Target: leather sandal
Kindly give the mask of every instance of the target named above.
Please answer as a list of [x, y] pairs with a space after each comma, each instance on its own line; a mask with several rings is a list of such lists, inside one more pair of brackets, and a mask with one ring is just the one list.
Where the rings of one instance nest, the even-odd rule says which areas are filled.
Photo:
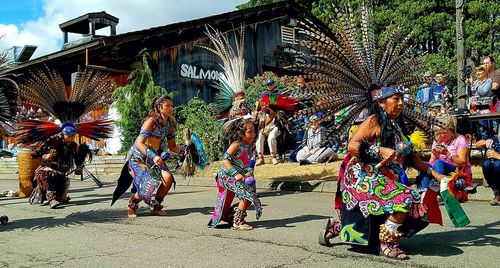
[[167, 216], [167, 215], [166, 211], [163, 210], [163, 206], [160, 204], [155, 204], [151, 209], [151, 214], [157, 216]]
[[336, 220], [330, 219], [328, 219], [325, 227], [320, 233], [318, 239], [319, 244], [325, 246], [329, 247], [332, 246], [330, 240], [336, 237], [340, 234], [341, 226], [340, 222]]
[[401, 260], [406, 260], [410, 259], [406, 253], [398, 247], [398, 245], [385, 244], [384, 246], [382, 243], [380, 253], [384, 256], [392, 259]]

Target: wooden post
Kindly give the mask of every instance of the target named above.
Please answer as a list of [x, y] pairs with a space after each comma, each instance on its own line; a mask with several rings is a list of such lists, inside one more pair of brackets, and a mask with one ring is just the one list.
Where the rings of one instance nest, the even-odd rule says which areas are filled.
[[466, 98], [463, 97], [466, 96], [465, 87], [465, 79], [464, 75], [465, 65], [465, 41], [463, 28], [464, 24], [464, 16], [463, 12], [464, 4], [465, 0], [456, 0], [456, 27], [457, 49], [457, 88], [455, 92], [454, 97], [459, 108], [466, 108]]

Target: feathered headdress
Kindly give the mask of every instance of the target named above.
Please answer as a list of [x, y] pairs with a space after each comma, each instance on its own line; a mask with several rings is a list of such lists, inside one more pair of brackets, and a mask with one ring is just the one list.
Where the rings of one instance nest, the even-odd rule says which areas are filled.
[[[340, 26], [336, 31], [326, 33], [318, 28], [313, 22], [307, 19], [299, 21], [299, 31], [306, 36], [306, 40], [301, 40], [300, 44], [307, 49], [309, 53], [297, 51], [295, 56], [307, 59], [307, 63], [297, 63], [287, 68], [302, 72], [306, 78], [312, 81], [304, 92], [299, 93], [302, 98], [311, 97], [316, 99], [316, 104], [312, 107], [298, 111], [302, 114], [310, 115], [320, 111], [337, 111], [346, 108], [345, 118], [329, 127], [328, 136], [345, 133], [361, 112], [375, 101], [395, 93], [406, 94], [405, 88], [418, 84], [420, 78], [413, 74], [422, 61], [422, 56], [415, 56], [414, 47], [407, 45], [410, 35], [401, 37], [399, 28], [395, 28], [389, 31], [381, 48], [375, 49], [375, 40], [372, 19], [372, 10], [361, 4], [361, 27], [356, 24], [353, 10], [349, 7], [343, 10], [334, 9]], [[430, 125], [439, 123], [431, 117], [413, 110], [415, 103], [405, 98], [406, 104], [401, 116], [406, 120], [425, 131], [431, 136]]]
[[21, 101], [26, 105], [39, 107], [64, 123], [62, 126], [53, 122], [38, 120], [26, 120], [18, 123], [18, 128], [16, 132], [18, 140], [24, 144], [31, 144], [48, 138], [63, 131], [73, 131], [79, 134], [95, 140], [109, 138], [113, 130], [112, 121], [102, 119], [90, 121], [82, 121], [83, 117], [91, 111], [102, 108], [112, 102], [112, 84], [110, 78], [105, 74], [101, 72], [89, 69], [77, 72], [73, 88], [68, 93], [63, 79], [61, 75], [54, 70], [46, 68], [45, 70], [36, 70], [30, 73], [30, 75], [20, 86], [20, 93]]
[[9, 60], [6, 52], [2, 52], [0, 55], [0, 122], [4, 123], [11, 120], [15, 116], [18, 106], [18, 87], [16, 82], [11, 78], [7, 74], [12, 67], [12, 61]]
[[206, 26], [206, 34], [213, 44], [213, 48], [204, 46], [199, 46], [212, 52], [222, 60], [222, 64], [220, 64], [224, 72], [219, 73], [219, 81], [214, 86], [219, 91], [216, 97], [218, 105], [220, 111], [224, 111], [230, 108], [233, 104], [233, 97], [237, 94], [244, 92], [245, 68], [244, 53], [244, 36], [245, 30], [243, 24], [239, 31], [239, 37], [234, 30], [235, 44], [235, 48], [232, 47], [227, 36], [210, 26]]

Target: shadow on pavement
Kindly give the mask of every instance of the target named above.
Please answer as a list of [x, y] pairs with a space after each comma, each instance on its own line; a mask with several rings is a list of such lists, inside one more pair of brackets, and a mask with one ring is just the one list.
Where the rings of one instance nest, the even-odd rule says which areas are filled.
[[183, 216], [195, 213], [197, 213], [205, 215], [211, 215], [214, 208], [212, 207], [197, 207], [193, 208], [173, 209], [168, 209], [168, 207], [165, 209], [169, 217], [176, 217]]
[[252, 215], [249, 215], [248, 221], [250, 225], [251, 225], [255, 228], [263, 228], [267, 229], [282, 228], [282, 227], [287, 228], [294, 228], [296, 223], [305, 222], [315, 220], [323, 220], [329, 218], [322, 215], [301, 215], [289, 218], [278, 219], [266, 220], [253, 221], [250, 217]]
[[462, 254], [463, 250], [458, 247], [474, 246], [472, 247], [489, 246], [500, 247], [500, 239], [494, 237], [492, 236], [500, 234], [500, 228], [498, 228], [500, 221], [496, 221], [482, 226], [469, 226], [464, 228], [446, 232], [419, 234], [410, 239], [403, 242], [403, 248], [412, 254], [418, 254], [428, 256], [452, 256]]
[[267, 190], [263, 191], [258, 191], [257, 193], [259, 198], [273, 197], [277, 197], [286, 195], [295, 194], [299, 194], [301, 193], [297, 191], [279, 190]]
[[122, 220], [126, 219], [126, 211], [119, 210], [102, 209], [104, 210], [96, 210], [71, 213], [65, 217], [51, 216], [34, 218], [24, 219], [11, 219], [7, 225], [2, 225], [0, 229], [1, 232], [6, 231], [23, 229], [26, 230], [45, 230], [57, 227], [70, 227], [76, 225], [82, 225], [86, 223], [101, 222], [107, 222], [117, 220]]
[[308, 181], [291, 180], [275, 180], [269, 185], [269, 189], [274, 190], [295, 191], [310, 192], [312, 191], [323, 183], [322, 181], [316, 181], [312, 183]]

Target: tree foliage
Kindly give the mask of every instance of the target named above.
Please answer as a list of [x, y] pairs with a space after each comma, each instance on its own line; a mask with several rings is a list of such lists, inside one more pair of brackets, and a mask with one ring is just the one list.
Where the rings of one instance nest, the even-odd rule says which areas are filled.
[[[402, 28], [403, 32], [412, 34], [414, 44], [421, 50], [431, 55], [439, 54], [435, 56], [429, 56], [425, 58], [434, 60], [438, 57], [447, 57], [451, 59], [456, 59], [456, 9], [456, 0], [438, 0], [434, 1], [422, 0], [378, 0], [374, 1], [358, 0], [315, 0], [311, 1], [301, 0], [294, 0], [297, 4], [305, 8], [316, 17], [335, 30], [335, 7], [351, 6], [355, 12], [358, 5], [363, 2], [371, 2], [373, 6], [373, 25], [378, 44], [382, 42], [388, 25], [396, 25]], [[497, 0], [467, 0], [465, 4], [465, 29], [466, 45], [468, 53], [465, 57], [469, 57], [476, 51], [477, 57], [473, 59], [478, 63], [480, 56], [491, 55], [499, 59], [500, 21], [500, 6]], [[277, 2], [273, 0], [250, 0], [246, 3], [239, 5], [238, 8], [247, 8]], [[448, 69], [444, 69], [448, 75], [457, 76]], [[425, 64], [429, 65], [432, 61]]]
[[120, 116], [116, 123], [120, 130], [123, 138], [122, 143], [122, 151], [128, 150], [134, 142], [140, 130], [143, 121], [150, 109], [150, 102], [153, 97], [168, 93], [165, 89], [155, 84], [152, 72], [148, 64], [148, 54], [143, 52], [141, 66], [137, 69], [133, 70], [129, 76], [130, 82], [125, 86], [116, 88], [115, 93], [114, 92], [116, 101], [114, 104]]

